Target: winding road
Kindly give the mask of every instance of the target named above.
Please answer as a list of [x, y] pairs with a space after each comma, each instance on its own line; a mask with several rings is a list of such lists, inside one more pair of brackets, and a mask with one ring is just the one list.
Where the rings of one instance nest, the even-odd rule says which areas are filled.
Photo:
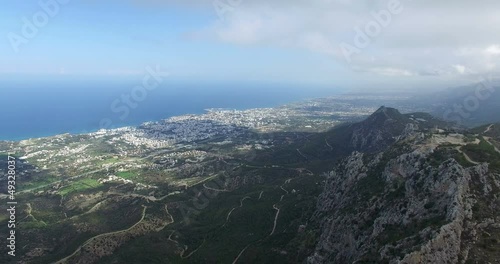
[[204, 182], [203, 186], [204, 188], [212, 191], [221, 192], [229, 192], [229, 190], [215, 189], [211, 187], [208, 187]]
[[[275, 216], [273, 228], [269, 236], [271, 236], [273, 235], [275, 231], [277, 226], [277, 222], [280, 212], [280, 208], [277, 207], [277, 204], [282, 201], [285, 195], [282, 195], [280, 198], [279, 202], [273, 205], [273, 209], [277, 211]], [[293, 179], [288, 179], [280, 186], [280, 190], [281, 189], [287, 193], [285, 194], [289, 194], [289, 192], [285, 189], [282, 187], [286, 184], [291, 183], [289, 182]]]
[[497, 153], [500, 153], [500, 151], [490, 140], [492, 139], [489, 137], [483, 136], [483, 137], [487, 143], [491, 145]]
[[229, 221], [230, 217], [234, 210], [238, 208], [242, 208], [243, 206], [243, 201], [247, 199], [251, 199], [251, 197], [247, 196], [245, 197], [243, 197], [240, 201], [240, 205], [239, 207], [235, 207], [231, 209], [226, 218], [226, 221], [222, 227], [225, 227], [226, 225]]
[[277, 224], [278, 216], [279, 218], [280, 209], [276, 207], [276, 204], [274, 204], [273, 207], [273, 209], [277, 210], [274, 221], [274, 225], [272, 231], [269, 236], [272, 236], [274, 234]]
[[246, 250], [250, 245], [250, 244], [248, 245], [243, 249], [232, 263], [232, 264], [236, 264], [239, 259]]
[[492, 125], [489, 125], [485, 131], [484, 130], [483, 134], [490, 132], [488, 131], [491, 131], [492, 127], [493, 129], [494, 124], [490, 124]]
[[147, 207], [143, 205], [143, 210], [141, 219], [135, 224], [129, 228], [125, 230], [121, 230], [97, 235], [89, 239], [79, 247], [70, 255], [61, 260], [57, 261], [56, 264], [60, 264], [67, 263], [67, 260], [71, 258], [77, 254], [81, 249], [89, 244], [94, 240], [98, 238], [104, 237], [106, 236], [118, 234], [130, 231], [138, 225], [144, 220], [146, 212]]
[[[86, 246], [96, 239], [103, 237], [129, 232], [130, 231], [140, 224], [144, 219], [146, 214], [147, 206], [143, 205], [143, 209], [141, 219], [136, 223], [128, 229], [110, 232], [98, 235], [95, 236], [89, 239], [79, 247], [69, 256], [63, 259], [56, 262], [56, 264], [60, 264], [67, 263], [68, 260], [74, 256], [79, 252]], [[169, 212], [168, 210], [168, 206], [166, 203], [165, 208], [165, 210], [168, 216], [170, 217], [170, 221], [167, 223], [162, 227], [155, 230], [157, 232], [161, 231], [162, 230], [167, 226], [174, 223], [175, 221], [173, 217]]]
[[[188, 250], [188, 246], [186, 245], [183, 246], [181, 251], [179, 254], [179, 255], [181, 258], [182, 259], [186, 259], [190, 257], [195, 253], [203, 246], [206, 241], [205, 239], [200, 246], [194, 250], [189, 254], [186, 256], [184, 256], [185, 252]], [[173, 234], [175, 234], [175, 230], [169, 235], [168, 240], [174, 243], [179, 247], [181, 247], [181, 244], [176, 240], [172, 239]]]
[[326, 144], [330, 149], [331, 150], [333, 151], [333, 148], [329, 143], [325, 137], [325, 142]]
[[296, 150], [301, 156], [307, 160], [310, 160], [298, 149], [296, 149]]

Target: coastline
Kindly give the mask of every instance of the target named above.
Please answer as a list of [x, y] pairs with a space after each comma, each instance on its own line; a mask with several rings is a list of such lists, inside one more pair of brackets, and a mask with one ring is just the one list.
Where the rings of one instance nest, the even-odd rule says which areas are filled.
[[19, 142], [27, 140], [44, 139], [67, 135], [76, 136], [81, 135], [85, 135], [102, 131], [107, 131], [118, 130], [126, 128], [137, 128], [144, 124], [151, 123], [159, 122], [165, 120], [173, 118], [180, 118], [189, 116], [193, 117], [197, 117], [211, 112], [222, 111], [245, 111], [263, 109], [273, 109], [284, 106], [286, 105], [279, 105], [272, 107], [259, 107], [243, 109], [239, 109], [227, 107], [213, 108], [207, 108], [197, 113], [188, 113], [177, 115], [167, 116], [163, 118], [156, 120], [150, 120], [132, 123], [124, 125], [120, 125], [115, 127], [105, 128], [96, 128], [86, 129], [76, 132], [77, 131], [65, 132], [53, 132], [37, 135], [26, 137], [10, 138], [4, 139], [0, 139], [0, 142]]

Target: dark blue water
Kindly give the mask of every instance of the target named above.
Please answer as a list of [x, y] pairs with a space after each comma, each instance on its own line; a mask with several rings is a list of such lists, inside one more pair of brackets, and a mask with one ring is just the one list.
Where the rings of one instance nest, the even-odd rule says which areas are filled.
[[[2, 112], [0, 116], [0, 140], [17, 140], [54, 135], [64, 133], [80, 133], [96, 131], [101, 128], [113, 128], [131, 125], [138, 125], [147, 121], [153, 121], [184, 114], [201, 114], [208, 108], [225, 108], [244, 109], [262, 107], [272, 107], [304, 99], [338, 94], [340, 91], [333, 88], [315, 87], [296, 85], [253, 83], [240, 84], [236, 83], [198, 83], [174, 81], [166, 81], [158, 88], [148, 92], [143, 101], [131, 100], [136, 108], [129, 106], [121, 99], [121, 95], [129, 95], [135, 86], [141, 83], [141, 79], [134, 79], [116, 81], [100, 80], [88, 80], [75, 79], [71, 80], [59, 80], [21, 81], [11, 80], [3, 82], [0, 87], [0, 104]], [[116, 107], [122, 107], [120, 111], [113, 111], [111, 107], [113, 102], [118, 100]], [[122, 108], [126, 108], [131, 111], [126, 115]]]

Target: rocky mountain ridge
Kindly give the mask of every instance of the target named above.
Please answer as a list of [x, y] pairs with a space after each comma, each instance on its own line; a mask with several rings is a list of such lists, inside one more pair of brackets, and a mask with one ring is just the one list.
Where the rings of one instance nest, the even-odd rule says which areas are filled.
[[391, 142], [390, 138], [366, 126], [381, 123], [390, 123], [396, 111], [382, 108], [358, 127], [352, 135], [354, 146], [378, 146], [365, 149], [370, 150], [378, 149], [382, 151], [370, 153], [353, 152], [349, 157], [341, 161], [337, 167], [328, 173], [324, 191], [319, 197], [313, 220], [320, 222], [320, 237], [313, 254], [307, 258], [307, 263], [499, 263], [498, 245], [500, 234], [500, 175], [497, 170], [491, 170], [486, 162], [469, 163], [461, 157], [460, 146], [467, 144], [465, 137], [459, 134], [424, 132], [418, 124], [400, 119], [392, 124], [402, 132], [398, 135], [391, 135], [394, 143], [384, 145], [379, 142]]

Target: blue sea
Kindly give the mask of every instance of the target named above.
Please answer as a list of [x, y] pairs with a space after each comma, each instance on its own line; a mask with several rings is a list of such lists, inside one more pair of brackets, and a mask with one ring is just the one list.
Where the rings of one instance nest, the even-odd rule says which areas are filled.
[[[0, 88], [0, 104], [2, 112], [0, 116], [0, 140], [10, 140], [15, 141], [25, 139], [56, 135], [64, 133], [85, 133], [95, 131], [101, 128], [113, 128], [127, 126], [135, 126], [147, 121], [154, 121], [185, 114], [202, 114], [206, 108], [220, 108], [243, 109], [266, 107], [273, 107], [310, 98], [329, 96], [339, 94], [340, 90], [329, 87], [312, 87], [304, 85], [267, 83], [207, 83], [184, 81], [165, 81], [157, 88], [148, 92], [142, 101], [132, 101], [137, 108], [128, 107], [122, 99], [122, 95], [130, 95], [134, 87], [141, 84], [141, 79], [113, 80], [89, 80], [78, 78], [60, 80], [41, 79], [36, 81], [28, 81], [12, 80], [2, 81]], [[123, 111], [113, 111], [111, 105], [118, 100], [116, 107], [126, 107], [131, 111], [126, 116]]]

